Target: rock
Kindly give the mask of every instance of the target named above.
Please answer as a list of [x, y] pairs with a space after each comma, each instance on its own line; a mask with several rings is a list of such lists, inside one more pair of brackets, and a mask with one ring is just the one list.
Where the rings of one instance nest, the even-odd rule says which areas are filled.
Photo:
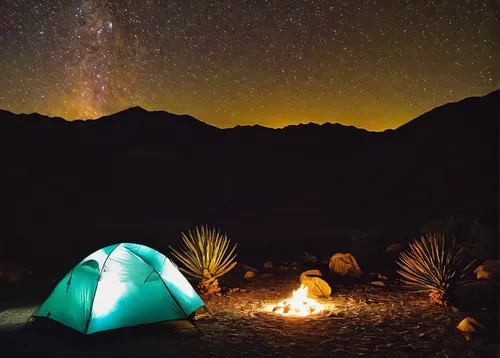
[[304, 276], [303, 279], [302, 283], [306, 285], [308, 288], [308, 293], [315, 296], [323, 296], [327, 297], [330, 296], [331, 292], [331, 288], [328, 284], [328, 283], [318, 277], [314, 277]]
[[322, 276], [321, 272], [319, 270], [315, 269], [311, 270], [308, 270], [302, 273], [300, 277], [300, 283], [302, 283], [305, 276]]
[[385, 284], [381, 281], [374, 281], [370, 283], [372, 284], [370, 285], [379, 286], [385, 286]]
[[402, 250], [403, 246], [399, 243], [394, 243], [396, 244], [392, 244], [388, 246], [387, 247], [387, 253], [390, 253], [397, 254]]
[[362, 272], [354, 257], [349, 253], [337, 253], [331, 257], [329, 264], [329, 268], [332, 273], [336, 275], [348, 277], [360, 278], [362, 273]]
[[265, 262], [263, 266], [265, 269], [271, 269], [275, 267], [273, 265], [272, 262]]
[[253, 278], [257, 275], [252, 271], [247, 271], [244, 276], [244, 278], [248, 280]]
[[373, 278], [375, 281], [375, 276], [376, 278], [376, 280], [386, 280], [387, 282], [388, 278], [387, 277], [382, 275], [379, 273], [373, 273], [373, 272], [368, 275]]
[[240, 288], [233, 288], [232, 287], [231, 292], [236, 292], [240, 291]]
[[494, 260], [488, 260], [483, 262], [483, 264], [478, 267], [474, 272], [477, 276], [477, 279], [482, 279], [489, 280], [498, 279], [500, 276], [500, 261]]
[[304, 252], [304, 254], [305, 255], [301, 256], [301, 260], [305, 263], [316, 263], [317, 261], [317, 257], [307, 252]]
[[473, 333], [478, 331], [484, 329], [484, 326], [477, 322], [474, 318], [468, 317], [467, 317], [461, 321], [458, 325], [457, 327], [460, 331], [468, 333]]

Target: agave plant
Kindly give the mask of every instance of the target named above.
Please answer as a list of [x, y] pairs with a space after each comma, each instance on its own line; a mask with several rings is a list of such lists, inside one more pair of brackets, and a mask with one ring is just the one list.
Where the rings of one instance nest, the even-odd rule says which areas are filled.
[[429, 292], [430, 299], [434, 302], [443, 305], [448, 305], [450, 302], [452, 289], [456, 282], [464, 276], [467, 269], [472, 265], [474, 260], [467, 265], [464, 264], [467, 254], [467, 250], [462, 246], [457, 246], [454, 237], [449, 244], [443, 234], [427, 234], [426, 236], [422, 236], [420, 240], [415, 240], [409, 244], [411, 250], [401, 253], [400, 259], [396, 262], [402, 269], [397, 271], [403, 278], [403, 282], [416, 289], [420, 292]]
[[207, 225], [206, 226], [196, 227], [194, 231], [189, 230], [187, 236], [182, 232], [182, 241], [178, 249], [171, 248], [173, 256], [180, 261], [184, 267], [180, 267], [180, 270], [190, 276], [200, 279], [198, 287], [203, 293], [215, 293], [220, 291], [217, 278], [225, 274], [237, 264], [234, 260], [236, 256], [235, 251], [237, 245], [236, 243], [228, 253], [230, 242], [226, 234], [223, 235], [214, 229], [209, 229]]

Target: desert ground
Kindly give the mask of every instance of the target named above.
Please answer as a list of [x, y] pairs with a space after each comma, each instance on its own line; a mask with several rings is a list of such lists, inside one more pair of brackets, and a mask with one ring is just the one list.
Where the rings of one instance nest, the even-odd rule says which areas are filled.
[[[227, 291], [219, 296], [202, 297], [216, 319], [205, 313], [198, 314], [198, 330], [186, 322], [154, 324], [85, 336], [51, 321], [38, 319], [28, 326], [22, 327], [50, 291], [54, 282], [27, 284], [10, 292], [3, 292], [0, 310], [0, 347], [8, 356], [25, 357], [36, 355], [50, 357], [147, 357], [151, 356], [200, 357], [262, 357], [340, 357], [357, 356], [382, 357], [498, 357], [497, 311], [493, 307], [477, 309], [473, 312], [431, 304], [425, 294], [410, 292], [395, 281], [385, 281], [385, 286], [381, 287], [365, 283], [333, 286], [331, 297], [317, 299], [325, 308], [321, 313], [307, 317], [286, 317], [272, 312], [272, 308], [280, 301], [290, 297], [300, 284], [298, 272], [279, 275], [264, 274], [247, 281], [237, 272], [225, 276], [221, 284]], [[468, 315], [482, 321], [486, 328], [481, 334], [464, 334], [455, 327]]]

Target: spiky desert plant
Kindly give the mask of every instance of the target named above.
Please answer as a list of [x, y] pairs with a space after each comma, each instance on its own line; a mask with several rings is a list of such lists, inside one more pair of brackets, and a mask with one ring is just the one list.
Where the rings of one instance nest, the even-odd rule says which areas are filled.
[[235, 251], [237, 244], [235, 244], [229, 252], [230, 240], [226, 234], [222, 234], [214, 229], [209, 229], [207, 226], [196, 227], [194, 231], [189, 230], [187, 235], [182, 233], [182, 241], [178, 249], [171, 247], [173, 256], [181, 262], [184, 266], [179, 269], [190, 276], [200, 279], [198, 287], [203, 293], [215, 293], [220, 291], [217, 278], [225, 274], [229, 271], [238, 263], [234, 260], [236, 256]]
[[467, 251], [462, 245], [456, 245], [454, 237], [449, 243], [443, 234], [428, 234], [409, 244], [410, 248], [407, 252], [402, 252], [397, 263], [401, 268], [401, 270], [396, 271], [405, 279], [401, 280], [411, 287], [416, 289], [420, 292], [429, 292], [430, 299], [434, 302], [443, 305], [448, 305], [450, 302], [452, 290], [457, 281], [463, 277], [466, 271], [473, 263], [473, 261], [467, 265], [464, 264], [467, 255]]

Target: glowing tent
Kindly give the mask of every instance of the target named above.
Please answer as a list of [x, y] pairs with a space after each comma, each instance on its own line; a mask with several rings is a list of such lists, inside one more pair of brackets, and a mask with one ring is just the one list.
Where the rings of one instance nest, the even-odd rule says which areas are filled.
[[178, 269], [166, 256], [146, 246], [127, 243], [122, 243], [106, 247], [85, 258], [62, 279], [47, 299], [32, 316], [37, 317], [47, 317], [85, 334], [90, 334], [102, 331], [149, 323], [176, 320], [192, 320], [195, 310], [205, 305], [187, 280]]

